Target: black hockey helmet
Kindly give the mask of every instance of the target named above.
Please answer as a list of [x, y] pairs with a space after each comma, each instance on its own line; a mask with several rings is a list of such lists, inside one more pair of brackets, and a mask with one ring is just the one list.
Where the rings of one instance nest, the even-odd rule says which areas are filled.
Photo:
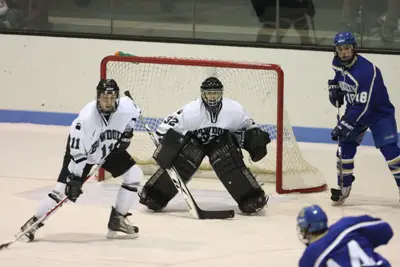
[[223, 86], [221, 82], [218, 78], [214, 77], [209, 77], [203, 81], [201, 85], [201, 94], [202, 100], [208, 110], [212, 113], [217, 112], [220, 107], [222, 103], [223, 93]]
[[110, 113], [115, 112], [118, 106], [119, 102], [119, 88], [115, 80], [113, 79], [101, 79], [98, 84], [96, 89], [97, 91], [97, 107], [100, 113], [107, 115], [112, 114]]

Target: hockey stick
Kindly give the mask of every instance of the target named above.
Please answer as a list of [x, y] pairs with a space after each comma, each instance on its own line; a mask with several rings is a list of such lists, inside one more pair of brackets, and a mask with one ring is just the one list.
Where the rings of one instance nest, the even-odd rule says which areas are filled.
[[[339, 200], [340, 197], [342, 193], [343, 185], [343, 165], [342, 152], [340, 142], [340, 138], [338, 138], [337, 143], [337, 156], [338, 160], [337, 163], [337, 167], [339, 170], [339, 185], [340, 189], [332, 188], [331, 191], [332, 196], [334, 196]], [[340, 108], [338, 100], [336, 103], [337, 111], [337, 124], [338, 122], [339, 124], [341, 115], [340, 114]]]
[[[224, 219], [233, 218], [235, 214], [233, 210], [219, 210], [213, 211], [203, 210], [198, 206], [186, 185], [175, 168], [174, 166], [170, 169], [166, 169], [171, 179], [177, 190], [181, 193], [189, 208], [189, 210], [194, 217], [198, 219]], [[153, 131], [149, 128], [144, 119], [142, 115], [140, 115], [139, 118], [142, 124], [146, 130], [153, 142], [156, 147], [158, 147], [159, 143], [158, 139], [154, 135]], [[125, 91], [125, 95], [134, 101], [129, 91]]]
[[[338, 151], [338, 161], [339, 173], [340, 189], [344, 188], [343, 187], [343, 167], [342, 152], [340, 143], [340, 139], [339, 137], [337, 141]], [[337, 103], [337, 123], [341, 122], [340, 121], [340, 116], [341, 118], [340, 112], [340, 108], [338, 100]]]
[[[51, 215], [57, 210], [65, 203], [68, 201], [68, 197], [66, 195], [61, 201], [56, 204], [56, 205], [29, 227], [27, 229], [20, 233], [11, 241], [0, 245], [0, 251], [5, 249], [7, 248], [12, 244], [17, 241], [26, 234], [33, 230], [36, 226], [43, 222]], [[120, 139], [119, 139], [112, 150], [109, 153], [109, 154], [100, 161], [96, 168], [89, 173], [83, 182], [83, 184], [93, 176], [105, 162], [110, 155], [114, 152], [116, 147], [118, 147], [119, 143], [120, 143]]]

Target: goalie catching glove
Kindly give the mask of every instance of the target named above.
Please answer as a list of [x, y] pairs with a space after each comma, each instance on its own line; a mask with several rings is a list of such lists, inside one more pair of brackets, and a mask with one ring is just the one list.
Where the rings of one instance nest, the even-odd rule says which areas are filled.
[[271, 142], [269, 134], [266, 132], [257, 127], [256, 128], [252, 128], [244, 132], [244, 137], [243, 148], [247, 151], [248, 151], [252, 160], [252, 161], [256, 162], [260, 160], [265, 157], [267, 153], [267, 149], [266, 146]]

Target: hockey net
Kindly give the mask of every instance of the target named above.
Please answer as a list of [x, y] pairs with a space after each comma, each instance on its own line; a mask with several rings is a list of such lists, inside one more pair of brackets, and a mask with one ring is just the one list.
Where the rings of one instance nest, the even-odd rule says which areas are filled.
[[[101, 78], [114, 78], [122, 91], [129, 90], [136, 103], [141, 109], [147, 124], [154, 131], [164, 118], [184, 105], [194, 99], [200, 97], [200, 85], [204, 79], [210, 76], [218, 77], [224, 85], [224, 96], [238, 101], [244, 106], [252, 117], [261, 127], [270, 134], [272, 141], [268, 146], [268, 155], [259, 162], [251, 162], [247, 153], [244, 151], [246, 164], [259, 181], [276, 183], [276, 193], [305, 192], [317, 192], [325, 189], [326, 185], [323, 175], [303, 158], [284, 107], [284, 74], [279, 65], [178, 58], [151, 57], [123, 56], [117, 54], [113, 56], [106, 56], [101, 63]], [[143, 126], [138, 121], [134, 138], [128, 150], [143, 170], [146, 175], [151, 175], [157, 167], [152, 157], [155, 147]], [[206, 157], [194, 177], [205, 177], [216, 178]], [[100, 181], [106, 179], [109, 175], [102, 168], [98, 175]]]

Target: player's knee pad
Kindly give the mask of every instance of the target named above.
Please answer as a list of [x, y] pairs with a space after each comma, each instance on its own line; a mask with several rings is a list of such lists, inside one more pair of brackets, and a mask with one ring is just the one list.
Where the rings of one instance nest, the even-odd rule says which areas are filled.
[[210, 163], [218, 177], [232, 197], [238, 203], [239, 207], [243, 213], [252, 213], [256, 212], [266, 205], [267, 199], [264, 192], [252, 174], [244, 164], [243, 157], [239, 146], [235, 138], [229, 131], [225, 131], [222, 135], [207, 145], [209, 153], [208, 154], [210, 161]]
[[140, 179], [141, 180], [143, 176], [143, 172], [139, 166], [135, 165], [132, 166], [132, 167], [127, 170], [129, 171], [127, 171], [120, 176], [124, 179], [123, 180], [121, 187], [133, 192], [137, 192], [137, 188], [140, 183]]
[[[168, 173], [164, 168], [160, 167], [145, 184], [140, 195], [140, 203], [145, 205], [150, 209], [157, 211], [161, 211], [178, 192]], [[202, 146], [195, 139], [191, 139], [183, 148], [175, 161], [174, 166], [177, 171], [184, 182], [187, 184], [200, 165], [205, 155]]]

